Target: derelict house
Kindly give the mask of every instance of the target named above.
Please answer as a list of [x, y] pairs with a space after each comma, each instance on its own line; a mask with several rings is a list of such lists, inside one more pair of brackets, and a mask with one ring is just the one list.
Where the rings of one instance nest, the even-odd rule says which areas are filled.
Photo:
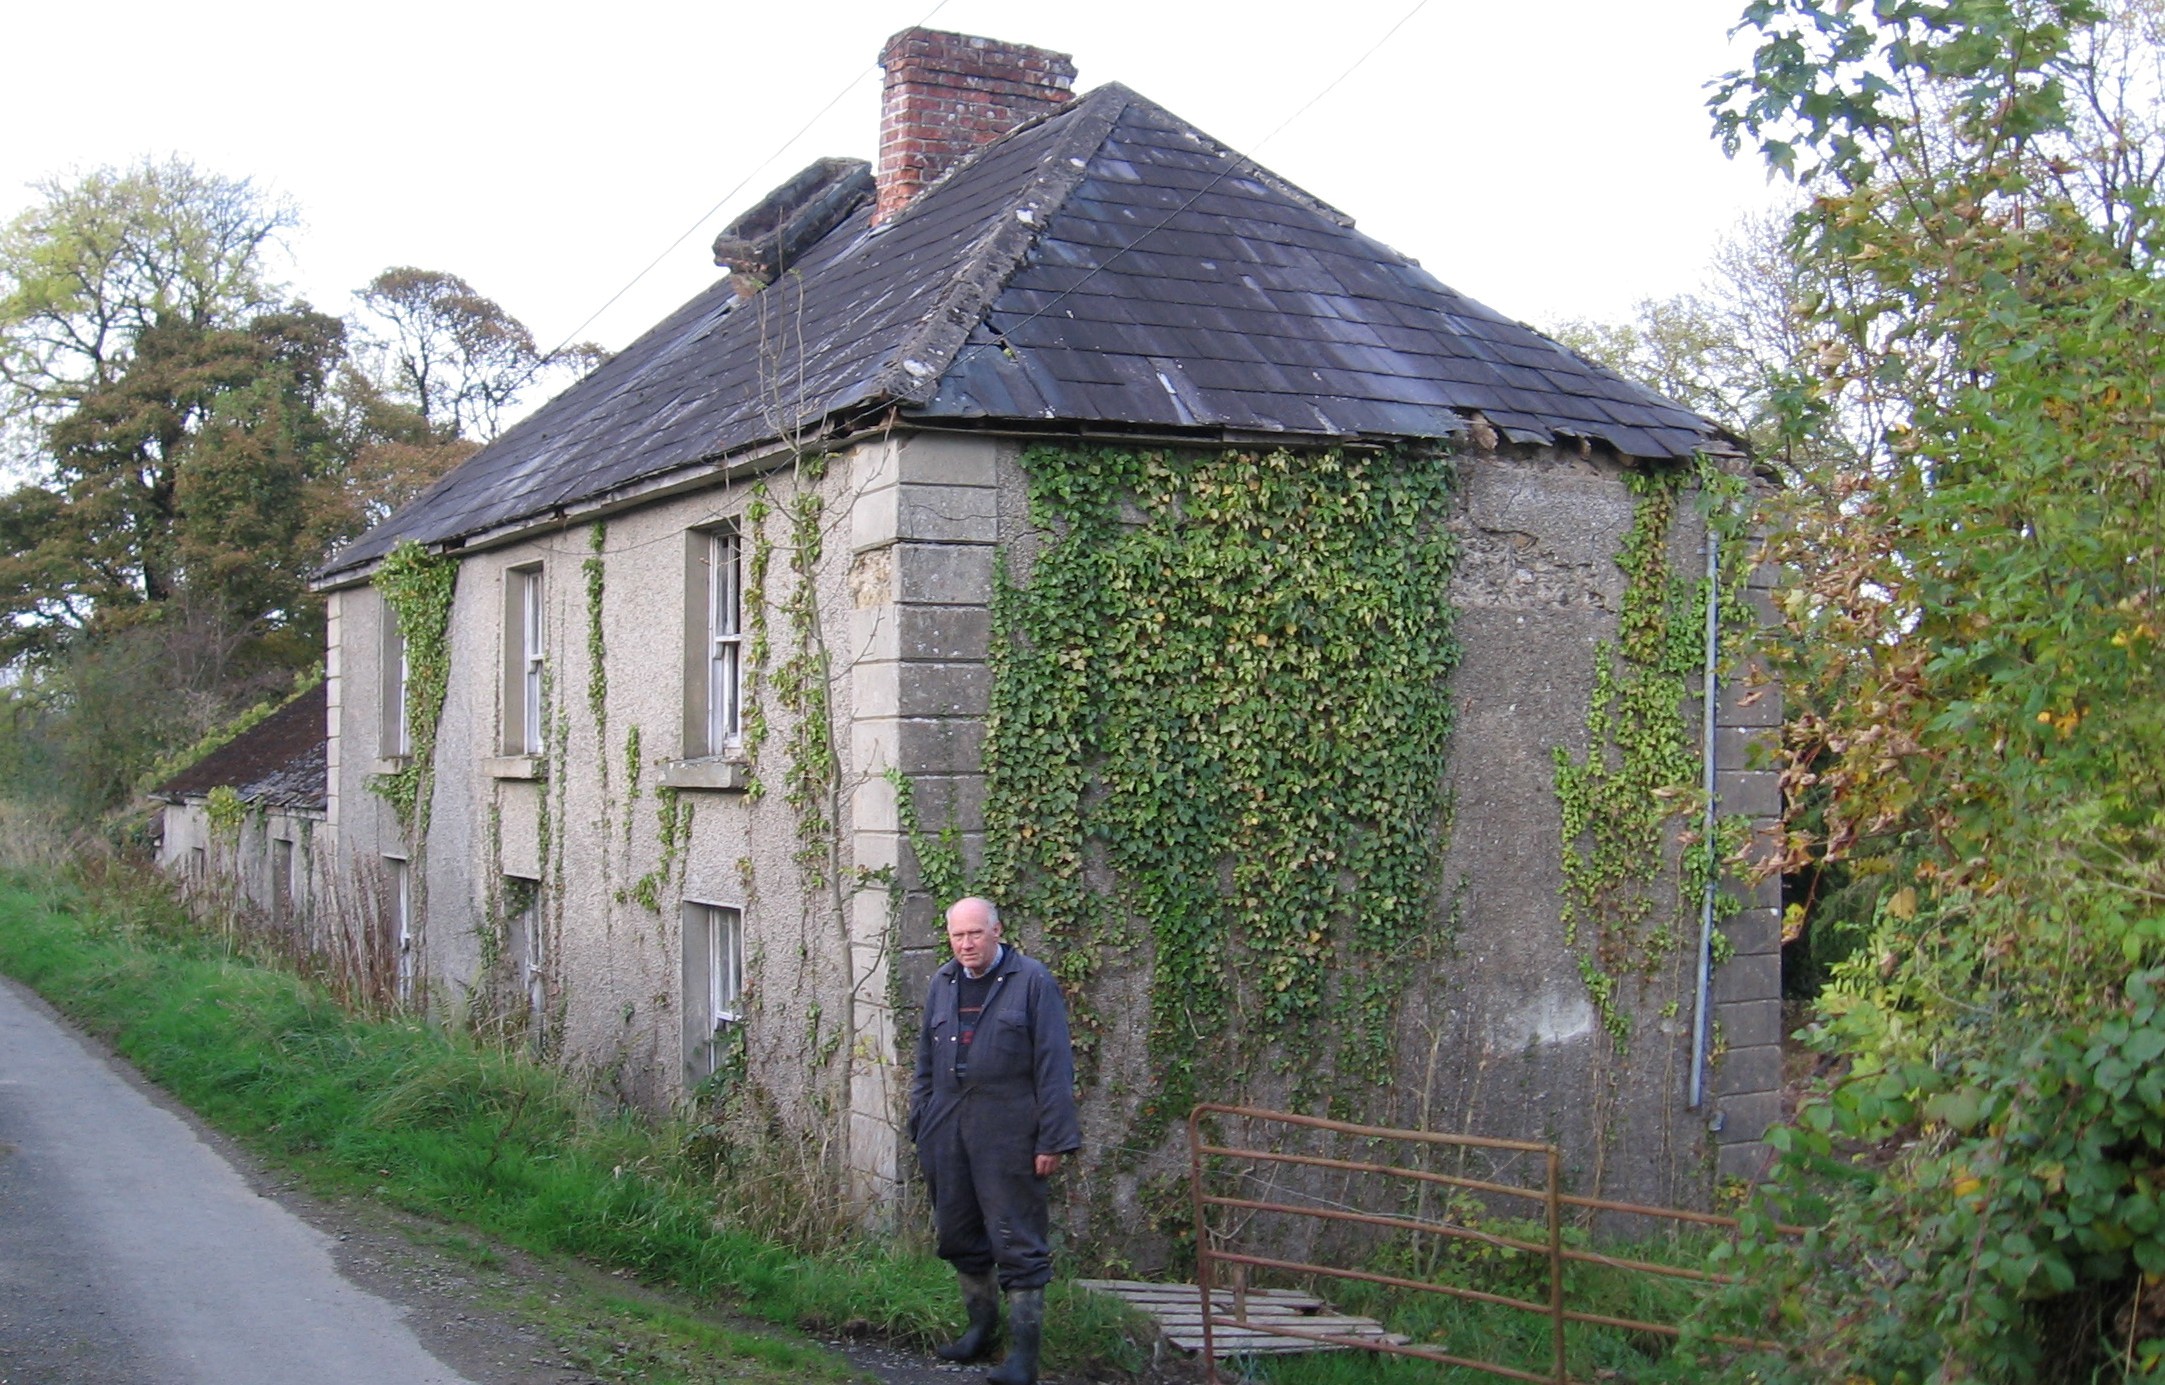
[[[816, 163], [723, 234], [719, 282], [331, 560], [318, 581], [329, 598], [327, 794], [316, 850], [333, 871], [379, 875], [432, 1011], [524, 1016], [551, 1051], [654, 1107], [705, 1084], [756, 1088], [773, 1119], [817, 1142], [862, 1198], [884, 1201], [905, 1175], [899, 1126], [915, 1001], [938, 954], [941, 878], [921, 848], [945, 835], [956, 872], [981, 869], [1007, 792], [987, 764], [1016, 635], [996, 619], [1058, 537], [1031, 513], [1032, 458], [1114, 449], [1269, 457], [1294, 486], [1332, 455], [1393, 456], [1449, 471], [1455, 564], [1436, 636], [1455, 640], [1450, 751], [1438, 763], [1429, 913], [1442, 944], [1402, 960], [1387, 1044], [1407, 1060], [1353, 1103], [1376, 1114], [1563, 1141], [1581, 1178], [1653, 1200], [1702, 1201], [1714, 1175], [1752, 1172], [1778, 1084], [1778, 926], [1771, 896], [1740, 887], [1712, 997], [1722, 1053], [1706, 1102], [1688, 1111], [1695, 919], [1604, 961], [1598, 923], [1567, 921], [1568, 857], [1556, 754], [1581, 758], [1631, 575], [1618, 564], [1643, 510], [1629, 477], [1691, 474], [1695, 456], [1735, 454], [1717, 427], [1452, 291], [1335, 210], [1118, 84], [1072, 97], [1062, 55], [958, 35], [909, 29], [890, 40], [879, 161]], [[1085, 1112], [1094, 1145], [1133, 1145], [1139, 1093], [1151, 1087], [1149, 931], [1112, 859], [1088, 849], [1077, 879], [1129, 920], [1099, 967]], [[1743, 770], [1740, 746], [1779, 709], [1746, 696], [1723, 699], [1716, 779], [1725, 815], [1773, 816], [1773, 776]], [[1687, 581], [1701, 562], [1703, 525], [1683, 503], [1651, 549]], [[1650, 894], [1677, 900], [1679, 822], [1652, 850]], [[1297, 1063], [1236, 1074], [1256, 1099], [1300, 1097]], [[1244, 972], [1233, 964], [1227, 1002], [1253, 1033]], [[1014, 937], [1046, 946], [1029, 908], [1012, 900]], [[1100, 1170], [1130, 1194], [1148, 1158]], [[1675, 735], [1704, 724], [1687, 695]]]

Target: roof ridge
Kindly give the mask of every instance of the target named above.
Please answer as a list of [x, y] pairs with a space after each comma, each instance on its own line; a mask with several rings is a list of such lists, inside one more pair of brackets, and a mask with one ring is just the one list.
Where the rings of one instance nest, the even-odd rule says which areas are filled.
[[975, 150], [948, 175], [950, 179], [994, 148], [1024, 132], [1063, 118], [1076, 123], [1053, 144], [1035, 173], [962, 258], [946, 286], [873, 382], [873, 394], [913, 405], [928, 402], [955, 356], [1020, 266], [1054, 214], [1081, 183], [1088, 170], [1088, 155], [1100, 147], [1130, 103], [1143, 99], [1118, 83], [1107, 83]]

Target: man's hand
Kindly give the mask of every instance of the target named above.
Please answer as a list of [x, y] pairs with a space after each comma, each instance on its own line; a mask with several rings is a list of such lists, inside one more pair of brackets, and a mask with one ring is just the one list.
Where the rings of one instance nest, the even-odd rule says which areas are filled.
[[1057, 1172], [1061, 1164], [1062, 1156], [1058, 1154], [1041, 1154], [1035, 1155], [1035, 1174], [1042, 1178], [1049, 1178]]

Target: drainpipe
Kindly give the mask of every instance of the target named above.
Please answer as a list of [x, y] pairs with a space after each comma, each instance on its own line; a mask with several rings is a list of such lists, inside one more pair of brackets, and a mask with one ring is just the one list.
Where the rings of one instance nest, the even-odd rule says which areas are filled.
[[1716, 733], [1718, 680], [1717, 667], [1719, 632], [1718, 565], [1719, 536], [1709, 510], [1705, 531], [1706, 609], [1704, 635], [1703, 702], [1703, 756], [1704, 840], [1709, 859], [1701, 906], [1688, 1109], [1699, 1110], [1704, 1102], [1710, 1026], [1709, 1017], [1717, 875]]

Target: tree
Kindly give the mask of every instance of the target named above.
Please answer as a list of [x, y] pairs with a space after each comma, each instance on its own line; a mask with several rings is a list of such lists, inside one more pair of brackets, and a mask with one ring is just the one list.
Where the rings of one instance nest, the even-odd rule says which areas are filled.
[[403, 266], [386, 269], [356, 294], [364, 311], [358, 328], [377, 363], [376, 375], [386, 395], [417, 410], [442, 440], [464, 438], [487, 441], [501, 430], [504, 414], [545, 376], [561, 368], [584, 369], [601, 356], [598, 348], [586, 343], [545, 355], [524, 325], [457, 275]]
[[1752, 1291], [1793, 1340], [1788, 1361], [1757, 1363], [1764, 1380], [2152, 1379], [2165, 1357], [2165, 1222], [2154, 1175], [2165, 1157], [2165, 743], [2165, 348], [2156, 114], [2161, 47], [2154, 4], [2107, 8], [2076, 0], [1758, 0], [1745, 14], [1760, 39], [1751, 70], [1728, 77], [1714, 100], [1718, 126], [1806, 186], [1791, 245], [1817, 278], [1808, 304], [1816, 349], [1789, 378], [1792, 429], [1859, 396], [1875, 402], [1863, 448], [1787, 494], [1778, 554], [1800, 577], [1781, 602], [1790, 637], [1784, 683], [1794, 709], [1785, 781], [1823, 805], [1816, 831], [1792, 824], [1788, 868], [1869, 864], [1877, 898], [1867, 949], [1837, 971], [1813, 1031], [1833, 1074], [1776, 1143], [1784, 1150], [1774, 1209], [1824, 1227], [1803, 1247], [1756, 1243]]
[[45, 200], [21, 214], [0, 234], [0, 379], [15, 407], [44, 423], [73, 407], [92, 389], [113, 385], [132, 357], [138, 337], [156, 325], [210, 329], [235, 327], [276, 303], [283, 292], [272, 274], [279, 236], [297, 221], [291, 204], [264, 194], [247, 179], [228, 179], [176, 158], [142, 161], [126, 169], [99, 168], [70, 183], [53, 177], [36, 185]]

